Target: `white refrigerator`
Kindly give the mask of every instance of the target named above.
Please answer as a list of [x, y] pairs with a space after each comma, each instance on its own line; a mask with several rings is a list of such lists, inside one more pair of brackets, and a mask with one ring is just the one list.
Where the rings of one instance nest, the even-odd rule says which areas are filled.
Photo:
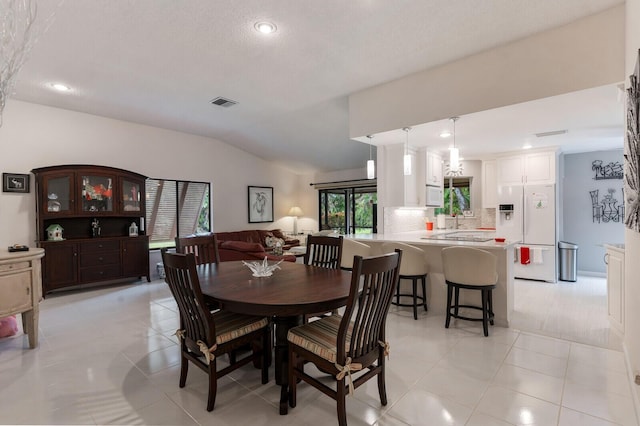
[[496, 221], [496, 236], [519, 242], [515, 246], [514, 277], [551, 282], [557, 282], [557, 213], [555, 184], [535, 185], [498, 186], [498, 205]]

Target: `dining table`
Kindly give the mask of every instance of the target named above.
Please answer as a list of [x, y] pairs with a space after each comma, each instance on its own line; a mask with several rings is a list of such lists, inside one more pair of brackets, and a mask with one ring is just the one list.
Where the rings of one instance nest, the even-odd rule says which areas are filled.
[[219, 303], [222, 309], [237, 313], [272, 317], [275, 328], [275, 350], [274, 363], [276, 384], [281, 386], [280, 414], [288, 414], [288, 346], [287, 335], [290, 328], [303, 324], [303, 315], [321, 312], [328, 312], [346, 305], [351, 283], [351, 272], [338, 269], [331, 269], [289, 262], [283, 262], [269, 277], [255, 277], [250, 269], [241, 261], [232, 261], [198, 265], [197, 270], [203, 295], [206, 299]]

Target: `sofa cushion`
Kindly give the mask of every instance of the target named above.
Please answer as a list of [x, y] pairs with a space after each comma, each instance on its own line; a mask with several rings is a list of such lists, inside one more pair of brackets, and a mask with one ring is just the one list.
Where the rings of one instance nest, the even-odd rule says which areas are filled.
[[246, 242], [263, 244], [263, 240], [261, 235], [259, 231], [255, 230], [244, 230], [246, 231], [230, 232], [220, 232], [216, 234], [218, 241], [241, 241]]
[[236, 241], [233, 240], [229, 241], [224, 241], [219, 244], [220, 248], [239, 251], [250, 252], [264, 252], [264, 248], [261, 244], [257, 243], [242, 241]]
[[271, 233], [276, 237], [284, 240], [288, 239], [286, 237], [280, 229], [273, 229], [275, 230], [271, 230]]

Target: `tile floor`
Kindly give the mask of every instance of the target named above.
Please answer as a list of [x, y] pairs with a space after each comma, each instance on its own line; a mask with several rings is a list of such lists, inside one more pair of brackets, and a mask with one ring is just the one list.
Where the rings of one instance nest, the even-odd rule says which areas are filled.
[[[332, 400], [304, 384], [299, 387], [298, 406], [286, 416], [278, 416], [279, 391], [273, 379], [266, 385], [260, 385], [259, 370], [247, 366], [220, 380], [215, 411], [206, 412], [206, 376], [198, 369], [191, 367], [186, 388], [178, 388], [179, 352], [173, 333], [178, 325], [176, 306], [165, 284], [158, 281], [49, 296], [41, 305], [40, 347], [31, 351], [23, 334], [0, 340], [0, 424], [128, 424], [221, 425], [335, 425], [335, 406]], [[488, 338], [482, 337], [480, 324], [459, 321], [446, 331], [442, 316], [422, 312], [416, 322], [408, 308], [393, 307], [388, 319], [388, 334], [392, 349], [387, 372], [388, 406], [380, 407], [375, 381], [371, 381], [347, 399], [348, 419], [350, 425], [583, 425], [637, 425], [636, 417], [622, 352], [605, 344], [583, 344], [574, 335], [561, 339], [548, 336], [549, 331], [525, 332], [515, 328], [492, 328]], [[549, 313], [541, 320], [531, 319], [529, 313], [521, 312], [520, 324], [534, 330], [543, 329]]]

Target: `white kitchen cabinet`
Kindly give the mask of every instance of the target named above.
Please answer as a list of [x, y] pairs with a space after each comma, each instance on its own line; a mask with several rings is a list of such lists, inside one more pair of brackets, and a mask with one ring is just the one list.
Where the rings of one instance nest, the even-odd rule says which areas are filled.
[[442, 159], [441, 155], [435, 152], [426, 149], [425, 176], [425, 184], [431, 186], [443, 187], [443, 166]]
[[407, 207], [415, 207], [420, 206], [420, 199], [421, 199], [418, 188], [422, 188], [422, 186], [418, 185], [418, 173], [419, 175], [417, 158], [414, 152], [410, 151], [411, 159], [411, 175], [404, 175], [404, 170], [402, 170], [404, 181], [404, 201], [403, 205]]
[[554, 184], [556, 180], [556, 154], [552, 151], [545, 151], [497, 158], [497, 176], [499, 185], [522, 185], [545, 184]]
[[496, 160], [486, 160], [482, 162], [482, 208], [497, 208], [497, 167]]
[[609, 320], [612, 327], [624, 334], [625, 323], [624, 320], [624, 280], [625, 258], [624, 250], [621, 246], [605, 245], [607, 249], [605, 256], [605, 261], [607, 265], [607, 304]]

